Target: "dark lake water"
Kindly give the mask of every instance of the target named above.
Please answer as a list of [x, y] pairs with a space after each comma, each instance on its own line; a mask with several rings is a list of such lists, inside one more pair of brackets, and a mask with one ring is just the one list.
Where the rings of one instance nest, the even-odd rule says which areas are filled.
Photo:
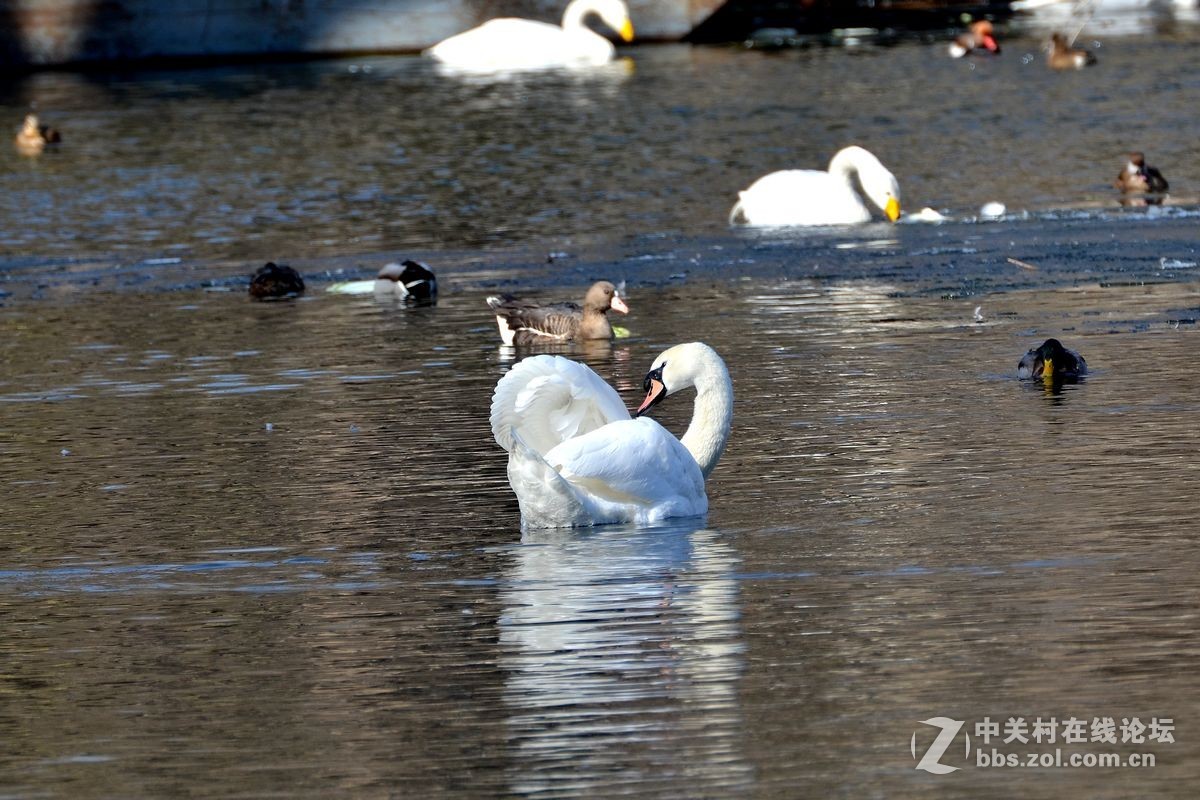
[[[1050, 75], [1033, 40], [1012, 42], [998, 61], [949, 62], [941, 45], [765, 54], [731, 49], [637, 48], [635, 69], [506, 84], [447, 83], [414, 58], [94, 77], [54, 73], [7, 83], [1, 111], [16, 120], [30, 100], [66, 133], [65, 147], [32, 162], [0, 151], [0, 499], [0, 797], [1014, 797], [1191, 797], [1200, 778], [1197, 511], [1197, 226], [1194, 110], [1200, 97], [1195, 35], [1104, 41], [1096, 70]], [[634, 401], [653, 356], [673, 343], [702, 338], [727, 359], [736, 391], [733, 439], [709, 481], [710, 515], [651, 529], [522, 532], [503, 457], [486, 424], [491, 389], [515, 356], [500, 349], [483, 298], [498, 288], [571, 298], [597, 276], [629, 280], [629, 339], [572, 352]], [[737, 188], [776, 167], [820, 164], [851, 139], [871, 147], [899, 176], [909, 210], [934, 205], [956, 222], [793, 233], [730, 231], [723, 222]], [[1064, 720], [1173, 720], [1175, 742], [984, 743], [974, 727], [985, 719]], [[411, 309], [322, 291], [331, 279], [368, 274], [394, 255], [420, 255], [438, 270], [443, 294], [436, 308]], [[1163, 209], [1121, 209], [1106, 188], [1132, 146], [1144, 149], [1178, 189]], [[1050, 335], [1083, 352], [1094, 374], [1055, 392], [1014, 379], [1020, 354]], [[1153, 753], [1154, 768], [982, 768], [976, 752], [1049, 753]], [[297, 302], [251, 303], [243, 278], [268, 257], [302, 267], [312, 291]], [[913, 768], [934, 739], [934, 716], [967, 723], [941, 762], [961, 770], [937, 776]], [[686, 396], [659, 405], [662, 422], [680, 433], [691, 408]], [[984, 200], [1006, 202], [1011, 216], [986, 224], [972, 219]]]

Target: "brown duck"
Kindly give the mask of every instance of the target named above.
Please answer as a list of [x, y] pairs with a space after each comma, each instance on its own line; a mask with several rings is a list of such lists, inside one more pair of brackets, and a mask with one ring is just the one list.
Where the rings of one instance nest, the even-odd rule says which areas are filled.
[[254, 273], [251, 278], [249, 288], [249, 293], [252, 298], [259, 300], [271, 300], [294, 297], [303, 294], [305, 287], [302, 277], [296, 270], [287, 265], [278, 265], [273, 262], [268, 262]]
[[960, 58], [978, 49], [983, 49], [999, 55], [1000, 49], [994, 37], [994, 31], [993, 24], [987, 20], [978, 20], [968, 25], [968, 30], [955, 38], [949, 48], [949, 54], [955, 58]]
[[580, 340], [612, 340], [613, 330], [606, 313], [611, 309], [621, 313], [628, 313], [628, 307], [620, 295], [620, 290], [609, 281], [601, 281], [592, 285], [584, 297], [582, 305], [570, 302], [546, 305], [519, 299], [510, 295], [487, 297], [488, 306], [495, 312], [500, 334], [505, 345], [549, 344]]
[[1169, 186], [1167, 181], [1159, 170], [1151, 166], [1146, 165], [1143, 152], [1130, 152], [1128, 162], [1118, 175], [1113, 185], [1123, 193], [1129, 195], [1153, 194], [1161, 196], [1152, 198], [1145, 198], [1147, 203], [1162, 203], [1161, 195], [1168, 191]]
[[22, 127], [15, 137], [14, 143], [18, 151], [24, 155], [36, 155], [41, 153], [47, 145], [60, 143], [62, 139], [59, 131], [51, 127], [39, 124], [38, 117], [34, 114], [27, 114]]
[[1048, 65], [1053, 69], [1059, 70], [1072, 69], [1079, 69], [1096, 63], [1096, 59], [1093, 54], [1085, 50], [1072, 48], [1063, 34], [1056, 32], [1052, 34], [1050, 49], [1048, 56]]

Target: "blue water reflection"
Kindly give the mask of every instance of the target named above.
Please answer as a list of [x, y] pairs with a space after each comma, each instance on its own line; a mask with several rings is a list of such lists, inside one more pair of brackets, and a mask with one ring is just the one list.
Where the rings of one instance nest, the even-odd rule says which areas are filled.
[[512, 752], [511, 789], [515, 794], [595, 797], [626, 780], [649, 786], [705, 785], [726, 795], [748, 785], [753, 773], [743, 754], [742, 718], [736, 699], [744, 665], [736, 571], [740, 560], [722, 533], [692, 520], [653, 529], [613, 526], [592, 530], [542, 530], [525, 532], [501, 597], [504, 610], [499, 620], [502, 669], [508, 673], [504, 692]]

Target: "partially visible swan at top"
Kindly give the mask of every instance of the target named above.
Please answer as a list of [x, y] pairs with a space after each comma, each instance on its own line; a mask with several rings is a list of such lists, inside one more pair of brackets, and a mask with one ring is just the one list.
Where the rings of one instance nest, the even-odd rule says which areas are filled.
[[615, 49], [609, 40], [588, 28], [584, 23], [586, 17], [594, 13], [626, 42], [632, 41], [635, 33], [623, 0], [572, 0], [564, 11], [561, 26], [518, 18], [493, 19], [475, 28], [448, 38], [428, 49], [426, 54], [452, 69], [480, 72], [594, 66], [606, 64], [614, 57]]
[[[714, 350], [701, 342], [674, 346], [657, 357], [643, 383], [647, 394], [631, 419], [618, 393], [588, 367], [560, 356], [540, 355], [521, 361], [497, 382], [489, 417], [495, 439], [509, 454], [508, 477], [519, 503], [524, 527], [571, 527], [623, 522], [651, 524], [667, 518], [704, 515], [709, 507], [703, 483], [724, 451], [732, 422], [733, 390], [727, 367]], [[657, 422], [642, 415], [663, 398], [691, 386], [697, 389], [692, 420], [682, 439], [677, 438]]]
[[827, 171], [811, 170], [788, 170], [773, 172], [757, 180], [747, 189], [741, 192], [729, 215], [729, 223], [734, 224], [740, 216], [748, 225], [761, 226], [834, 225], [863, 223], [871, 221], [871, 214], [852, 184], [855, 173], [866, 196], [894, 223], [900, 215], [900, 191], [897, 180], [872, 153], [859, 146], [850, 146], [839, 151], [831, 160]]

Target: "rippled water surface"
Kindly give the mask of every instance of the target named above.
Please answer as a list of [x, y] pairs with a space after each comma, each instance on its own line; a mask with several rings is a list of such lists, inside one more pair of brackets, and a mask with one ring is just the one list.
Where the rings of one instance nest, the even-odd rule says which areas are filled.
[[[75, 148], [8, 166], [0, 316], [0, 797], [129, 797], [1192, 797], [1199, 773], [1197, 516], [1196, 207], [1120, 210], [1103, 189], [1134, 134], [1185, 194], [1198, 177], [1191, 138], [1165, 126], [1199, 91], [1195, 61], [1139, 59], [1136, 38], [1103, 52], [1102, 72], [1052, 77], [1020, 62], [1020, 46], [974, 69], [916, 45], [859, 53], [638, 49], [636, 70], [539, 85], [440, 88], [421, 63], [381, 60], [370, 73], [335, 64], [98, 79], [44, 74], [10, 88], [12, 106], [44, 91], [71, 107]], [[728, 360], [736, 394], [733, 438], [709, 482], [710, 515], [657, 528], [524, 532], [487, 419], [491, 388], [518, 355], [500, 350], [483, 298], [499, 288], [570, 298], [598, 276], [629, 279], [629, 339], [572, 351], [634, 402], [653, 356], [677, 341], [704, 339]], [[729, 232], [722, 223], [731, 191], [748, 176], [875, 135], [914, 201], [969, 214], [985, 198], [1037, 211], [1003, 220], [794, 234]], [[1062, 745], [1064, 752], [1154, 753], [1147, 770], [976, 767], [976, 751], [1053, 752], [1051, 744], [983, 744], [973, 726], [984, 718], [1173, 718], [1175, 742]], [[410, 247], [439, 269], [441, 302], [420, 310], [323, 292], [331, 278], [364, 273]], [[1094, 371], [1085, 382], [1051, 389], [1015, 380], [1017, 358], [1049, 335], [1083, 351]], [[243, 292], [250, 264], [281, 253], [306, 269], [311, 292], [295, 302], [253, 304]], [[937, 776], [913, 768], [933, 739], [932, 717], [966, 720], [973, 751], [964, 759], [961, 734], [940, 761], [961, 770]], [[1172, 105], [1119, 125], [1131, 85], [1162, 92], [1170, 80]], [[869, 110], [805, 83], [806, 70], [824, 70], [875, 98]], [[655, 408], [664, 424], [681, 433], [691, 400], [680, 395]], [[989, 85], [999, 108], [959, 103], [949, 87], [978, 93]], [[1011, 118], [1017, 103], [1059, 115], [1043, 126]], [[1109, 115], [1112, 126], [1069, 128], [1073, 112]], [[886, 102], [938, 96], [937, 116]]]
[[899, 177], [907, 208], [932, 207], [972, 216], [984, 201], [1003, 201], [1011, 210], [1116, 207], [1109, 188], [1129, 149], [1144, 149], [1172, 182], [1177, 202], [1196, 204], [1200, 174], [1192, 141], [1200, 91], [1196, 28], [1169, 36], [1097, 41], [1100, 64], [1092, 70], [1059, 74], [1045, 68], [1039, 40], [1009, 39], [1003, 58], [952, 61], [943, 44], [769, 52], [677, 46], [636, 49], [632, 59], [579, 75], [545, 75], [500, 82], [450, 80], [418, 58], [92, 76], [50, 72], [7, 84], [0, 98], [0, 117], [18, 121], [30, 103], [65, 131], [66, 146], [33, 162], [0, 148], [0, 211], [8, 222], [0, 237], [0, 268], [32, 256], [50, 259], [107, 253], [119, 259], [139, 257], [297, 259], [408, 248], [431, 249], [666, 231], [700, 235], [722, 227], [738, 191], [766, 172], [791, 167], [823, 168], [836, 150], [855, 141], [874, 151]]

